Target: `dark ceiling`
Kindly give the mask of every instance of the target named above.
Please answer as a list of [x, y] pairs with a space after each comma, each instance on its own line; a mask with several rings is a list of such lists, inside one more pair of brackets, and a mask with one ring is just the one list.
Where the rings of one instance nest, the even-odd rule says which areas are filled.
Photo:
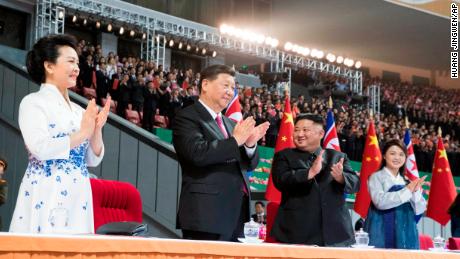
[[450, 68], [450, 23], [449, 19], [429, 14], [380, 0], [273, 0], [271, 34], [279, 38], [281, 42], [289, 41], [309, 47], [314, 47], [353, 58], [358, 59], [362, 58], [425, 69], [438, 70], [445, 70]]

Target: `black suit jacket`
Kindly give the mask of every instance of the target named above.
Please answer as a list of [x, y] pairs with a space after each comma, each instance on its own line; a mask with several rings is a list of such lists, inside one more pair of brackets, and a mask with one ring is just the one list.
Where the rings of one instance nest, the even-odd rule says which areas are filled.
[[[359, 189], [359, 177], [352, 169], [346, 154], [330, 149], [326, 149], [323, 155], [322, 171], [312, 179], [308, 180], [307, 175], [315, 156], [320, 153], [320, 148], [313, 154], [296, 149], [286, 149], [275, 154], [272, 169], [274, 184], [282, 193], [282, 200], [271, 233], [279, 241], [289, 243], [329, 246], [348, 246], [354, 243], [354, 237], [351, 219], [345, 201], [344, 193], [356, 193]], [[331, 177], [331, 166], [337, 162], [344, 157], [343, 175], [346, 183], [340, 184]]]
[[[219, 234], [227, 236], [231, 236], [236, 227], [240, 213], [244, 194], [242, 189], [244, 183], [247, 187], [246, 171], [254, 169], [258, 162], [258, 154], [257, 150], [252, 158], [248, 157], [244, 147], [238, 147], [236, 140], [232, 137], [225, 139], [215, 121], [207, 110], [200, 102], [196, 103], [180, 110], [176, 116], [173, 128], [173, 142], [182, 170], [182, 182], [179, 206], [177, 217], [177, 228]], [[230, 137], [235, 123], [223, 115], [223, 122]], [[245, 214], [245, 221], [249, 220], [249, 207]]]
[[107, 93], [109, 92], [109, 79], [102, 71], [98, 70], [97, 72], [96, 70], [96, 91], [98, 98], [106, 98]]

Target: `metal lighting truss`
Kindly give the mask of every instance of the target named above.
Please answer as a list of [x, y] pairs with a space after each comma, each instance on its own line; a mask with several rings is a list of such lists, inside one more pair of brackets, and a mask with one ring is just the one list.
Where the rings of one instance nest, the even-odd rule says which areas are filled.
[[367, 89], [367, 94], [369, 97], [369, 104], [368, 102], [369, 107], [373, 112], [373, 114], [380, 114], [380, 84], [371, 84]]
[[[217, 28], [201, 24], [121, 1], [109, 0], [37, 0], [37, 38], [53, 32], [51, 26], [56, 19], [57, 13], [52, 18], [52, 7], [56, 6], [99, 16], [102, 20], [107, 19], [136, 26], [146, 34], [146, 42], [142, 44], [141, 55], [148, 60], [154, 59], [158, 64], [164, 64], [165, 42], [160, 40], [156, 44], [154, 38], [158, 35], [175, 37], [193, 41], [196, 45], [204, 47], [211, 47], [243, 53], [267, 60], [272, 64], [272, 70], [279, 72], [284, 71], [284, 65], [332, 73], [349, 79], [354, 93], [362, 94], [362, 75], [360, 71], [342, 67], [316, 60], [283, 52], [265, 44], [252, 43], [221, 34]], [[61, 30], [54, 29], [54, 33], [63, 33], [63, 20]]]
[[330, 63], [326, 63], [322, 61], [308, 58], [301, 56], [288, 54], [283, 52], [281, 55], [281, 67], [284, 67], [284, 65], [289, 65], [293, 67], [302, 68], [323, 72], [325, 72], [339, 76], [344, 77], [350, 80], [351, 89], [353, 93], [362, 94], [362, 73], [361, 71], [335, 65]]
[[[35, 41], [51, 33], [60, 34], [64, 33], [65, 8], [55, 5], [53, 0], [38, 0], [36, 4], [35, 30]], [[61, 16], [59, 15], [60, 11], [62, 14]]]

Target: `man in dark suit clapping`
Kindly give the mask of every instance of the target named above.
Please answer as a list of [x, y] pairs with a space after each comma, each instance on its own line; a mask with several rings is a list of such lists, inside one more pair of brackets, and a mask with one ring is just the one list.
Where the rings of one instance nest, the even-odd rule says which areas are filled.
[[247, 170], [253, 170], [258, 164], [257, 141], [263, 137], [270, 123], [265, 123], [255, 127], [255, 120], [250, 117], [236, 124], [221, 114], [233, 97], [235, 85], [234, 77], [235, 73], [230, 67], [223, 65], [214, 65], [205, 69], [201, 74], [201, 80], [199, 86], [200, 94], [199, 99], [196, 103], [181, 110], [176, 116], [173, 131], [173, 142], [182, 170], [182, 183], [177, 222], [177, 227], [181, 228], [185, 239], [235, 241], [243, 235], [243, 223], [249, 220], [249, 191], [245, 174]]
[[327, 246], [351, 246], [355, 241], [351, 218], [345, 203], [344, 193], [356, 193], [359, 189], [359, 178], [351, 167], [346, 154], [330, 149], [321, 149], [321, 140], [324, 135], [324, 120], [320, 115], [312, 114], [301, 114], [296, 119], [293, 137], [296, 148], [287, 148], [275, 154], [272, 167], [272, 175], [275, 186], [282, 192], [282, 199], [271, 233], [279, 242], [288, 243]]

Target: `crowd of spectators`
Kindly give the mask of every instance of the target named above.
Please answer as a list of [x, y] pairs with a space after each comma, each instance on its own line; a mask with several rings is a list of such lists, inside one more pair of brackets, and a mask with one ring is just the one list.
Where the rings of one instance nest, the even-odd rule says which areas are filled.
[[148, 62], [135, 57], [121, 57], [110, 51], [107, 56], [103, 56], [101, 46], [88, 44], [84, 40], [80, 40], [78, 48], [80, 60], [80, 73], [76, 92], [84, 93], [86, 89], [95, 89], [94, 94], [98, 104], [102, 104], [109, 93], [116, 106], [116, 113], [127, 120], [129, 111], [136, 111], [140, 116], [139, 124], [147, 130], [152, 131], [155, 121], [155, 115], [159, 115], [165, 118], [167, 123], [163, 126], [170, 126], [174, 121], [174, 117], [177, 110], [194, 102], [198, 94], [198, 83], [200, 79], [200, 73], [194, 73], [193, 69], [182, 70], [171, 68], [168, 72], [164, 71], [163, 67], [152, 62]]
[[[165, 118], [168, 123], [157, 126], [172, 127], [176, 111], [192, 103], [197, 99], [200, 74], [190, 69], [182, 69], [172, 68], [167, 71], [153, 62], [147, 62], [135, 57], [119, 57], [113, 52], [103, 57], [100, 45], [93, 46], [81, 40], [79, 44], [80, 64], [81, 69], [77, 91], [83, 92], [84, 88], [95, 88], [97, 103], [102, 104], [109, 93], [116, 104], [116, 114], [127, 119], [127, 110], [138, 112], [142, 121], [137, 124], [150, 131], [154, 128], [156, 115]], [[378, 78], [366, 78], [364, 82], [364, 87], [374, 84], [381, 85], [381, 113], [374, 116], [380, 143], [393, 138], [403, 139], [406, 126], [405, 117], [408, 117], [415, 151], [420, 170], [430, 171], [432, 158], [436, 148], [438, 127], [442, 127], [444, 144], [447, 152], [460, 154], [460, 90], [446, 90], [431, 86], [384, 82]], [[271, 125], [260, 144], [274, 148], [284, 110], [284, 100], [289, 93], [285, 91], [281, 93], [272, 87], [255, 88], [239, 86], [239, 96], [243, 117], [253, 116], [258, 124], [268, 120]], [[360, 161], [364, 149], [366, 130], [370, 116], [366, 105], [350, 105], [349, 95], [342, 100], [335, 101], [334, 110], [337, 130], [343, 152], [347, 153], [351, 160]], [[298, 113], [317, 113], [325, 117], [328, 109], [327, 102], [333, 91], [350, 91], [349, 86], [346, 80], [322, 73], [308, 72], [307, 82], [319, 89], [325, 90], [321, 95], [307, 96], [291, 96], [291, 107], [295, 117]]]

